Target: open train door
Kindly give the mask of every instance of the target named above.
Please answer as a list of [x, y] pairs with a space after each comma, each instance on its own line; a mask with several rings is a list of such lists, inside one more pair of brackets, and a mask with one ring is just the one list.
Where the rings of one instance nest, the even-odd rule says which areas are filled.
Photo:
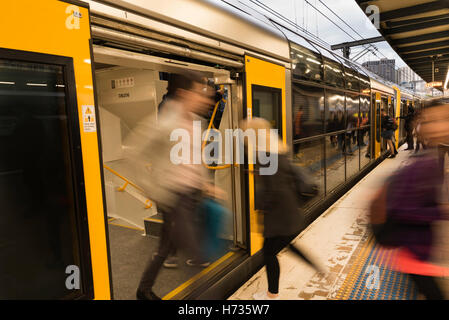
[[[260, 117], [269, 121], [274, 129], [278, 129], [278, 133], [282, 138], [285, 145], [286, 143], [286, 95], [285, 91], [286, 85], [285, 67], [266, 61], [249, 56], [245, 56], [247, 114], [247, 118]], [[262, 248], [263, 243], [261, 215], [257, 211], [257, 200], [256, 198], [257, 180], [253, 172], [255, 166], [251, 164], [251, 159], [248, 159], [248, 184], [250, 237], [250, 253], [253, 255]], [[250, 156], [251, 151], [247, 152]], [[250, 150], [253, 147], [249, 145]]]
[[3, 14], [0, 25], [3, 32], [0, 38], [0, 151], [0, 203], [2, 208], [0, 216], [0, 299], [109, 299], [111, 295], [107, 248], [98, 133], [92, 76], [89, 13], [87, 5], [79, 1], [31, 0], [2, 1], [1, 7]]

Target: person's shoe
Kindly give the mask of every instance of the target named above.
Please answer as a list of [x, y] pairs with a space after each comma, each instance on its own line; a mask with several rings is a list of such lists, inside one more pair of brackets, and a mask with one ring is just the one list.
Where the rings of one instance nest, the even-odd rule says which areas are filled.
[[414, 148], [408, 148], [404, 149], [404, 151], [410, 150], [414, 150]]
[[177, 268], [178, 266], [178, 257], [174, 256], [171, 256], [167, 258], [163, 264], [164, 267], [167, 268]]
[[387, 158], [395, 158], [396, 156], [396, 154], [392, 154], [394, 155], [391, 155]]
[[396, 149], [394, 153], [396, 156], [398, 153], [398, 151]]
[[366, 159], [367, 158], [370, 158], [371, 157], [370, 154], [365, 154]]
[[275, 298], [270, 298], [265, 290], [264, 292], [260, 292], [253, 294], [253, 299], [256, 300], [280, 300], [279, 296], [278, 296]]
[[195, 267], [208, 267], [210, 264], [210, 262], [200, 262], [196, 261], [193, 259], [188, 259], [186, 262], [187, 265]]
[[138, 289], [136, 293], [136, 298], [139, 300], [161, 300], [161, 298], [156, 295], [152, 290], [148, 291], [145, 291]]

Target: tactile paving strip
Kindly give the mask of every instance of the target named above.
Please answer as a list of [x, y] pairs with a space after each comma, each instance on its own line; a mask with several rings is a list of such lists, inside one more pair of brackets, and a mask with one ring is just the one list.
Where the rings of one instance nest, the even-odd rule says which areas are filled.
[[413, 282], [407, 275], [392, 270], [386, 267], [387, 262], [393, 257], [393, 251], [385, 250], [375, 243], [372, 233], [368, 237], [358, 254], [352, 262], [351, 267], [343, 284], [338, 291], [335, 298], [338, 300], [417, 300], [418, 294]]

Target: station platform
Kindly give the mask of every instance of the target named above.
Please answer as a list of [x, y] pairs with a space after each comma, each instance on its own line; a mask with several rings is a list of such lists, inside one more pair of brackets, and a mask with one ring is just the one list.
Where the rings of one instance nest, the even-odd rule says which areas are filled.
[[[281, 270], [279, 288], [279, 296], [281, 300], [415, 300], [423, 299], [408, 276], [391, 270], [385, 267], [385, 263], [391, 258], [391, 252], [379, 249], [368, 227], [368, 208], [374, 192], [390, 174], [408, 162], [414, 154], [405, 150], [404, 144], [395, 159], [386, 159], [374, 169], [301, 233], [293, 242], [328, 271], [325, 275], [317, 272], [286, 249], [282, 250], [278, 255]], [[227, 299], [232, 300], [251, 300], [254, 293], [268, 290], [265, 266]], [[442, 221], [437, 226], [437, 243], [431, 260], [440, 266], [449, 267], [449, 221]], [[449, 199], [449, 172], [446, 168], [446, 176], [442, 199]], [[449, 295], [449, 277], [441, 279], [441, 286], [447, 299]], [[378, 282], [373, 282], [374, 271], [378, 274]]]

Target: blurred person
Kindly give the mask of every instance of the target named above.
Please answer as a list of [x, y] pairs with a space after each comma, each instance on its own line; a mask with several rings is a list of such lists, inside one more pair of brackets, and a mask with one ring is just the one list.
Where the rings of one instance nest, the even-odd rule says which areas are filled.
[[415, 116], [414, 129], [413, 130], [414, 135], [416, 138], [415, 150], [415, 154], [420, 151], [420, 147], [421, 145], [423, 149], [426, 149], [425, 141], [424, 140], [421, 133], [420, 134], [421, 122], [421, 113], [417, 113]]
[[[302, 229], [304, 225], [304, 217], [300, 209], [300, 204], [298, 198], [299, 191], [296, 187], [296, 182], [294, 176], [293, 169], [286, 155], [288, 150], [276, 134], [276, 139], [278, 139], [278, 169], [276, 173], [272, 175], [260, 175], [261, 163], [255, 164], [256, 188], [257, 192], [256, 197], [257, 207], [263, 214], [263, 234], [264, 240], [263, 249], [263, 257], [266, 268], [268, 283], [268, 292], [260, 292], [253, 295], [254, 300], [279, 300], [279, 287], [280, 269], [278, 260], [276, 256], [278, 252], [287, 246], [294, 254], [307, 262], [308, 264], [317, 269], [316, 265], [309, 260], [297, 247], [290, 243]], [[254, 118], [243, 123], [241, 127], [245, 130], [250, 129], [256, 130], [256, 136], [258, 130], [265, 129], [267, 134], [262, 138], [266, 140], [265, 148], [262, 148], [257, 145], [256, 150], [258, 154], [265, 154], [270, 152], [270, 131], [271, 127], [269, 122], [261, 118]]]
[[[301, 105], [299, 109], [297, 112], [296, 112], [294, 120], [294, 140], [299, 139], [302, 137], [303, 133], [301, 130], [302, 118], [303, 113]], [[299, 152], [300, 144], [294, 144], [294, 156], [297, 157]]]
[[395, 125], [395, 119], [388, 115], [386, 110], [382, 108], [382, 115], [381, 124], [382, 130], [381, 135], [386, 141], [389, 147], [390, 154], [389, 158], [395, 158], [398, 153], [396, 149], [394, 142], [393, 144], [393, 139], [394, 131], [396, 130]]
[[399, 248], [396, 256], [391, 265], [393, 269], [408, 274], [415, 283], [418, 291], [428, 299], [444, 299], [443, 293], [437, 282], [438, 277], [449, 275], [448, 269], [436, 265], [430, 262], [431, 254], [434, 249], [435, 240], [434, 223], [440, 220], [448, 218], [447, 213], [438, 201], [441, 192], [443, 180], [438, 162], [437, 147], [440, 143], [449, 143], [449, 105], [443, 105], [438, 100], [431, 102], [427, 108], [422, 112], [420, 133], [428, 143], [429, 148], [414, 158], [412, 162], [401, 169], [395, 174], [388, 191], [386, 206], [391, 230], [390, 235], [393, 246]]
[[449, 143], [447, 142], [443, 142], [438, 145], [439, 163], [439, 165], [440, 171], [444, 178], [445, 172], [445, 155], [448, 154], [449, 156]]
[[408, 112], [405, 116], [401, 116], [398, 118], [406, 120], [405, 121], [404, 125], [404, 129], [406, 130], [406, 136], [407, 148], [404, 150], [414, 150], [414, 138], [413, 133], [415, 116], [415, 112], [414, 107], [410, 105], [408, 108]]
[[[157, 203], [158, 209], [163, 215], [162, 231], [157, 252], [151, 256], [143, 273], [136, 292], [136, 298], [143, 300], [160, 300], [152, 289], [159, 271], [168, 255], [174, 253], [175, 249], [187, 249], [193, 258], [186, 262], [191, 265], [200, 265], [204, 262], [197, 233], [193, 224], [193, 214], [196, 210], [200, 201], [202, 192], [207, 186], [205, 167], [200, 164], [192, 164], [191, 158], [197, 156], [201, 157], [201, 147], [192, 142], [193, 121], [208, 110], [213, 102], [211, 92], [205, 83], [205, 78], [199, 73], [190, 71], [182, 74], [170, 74], [167, 96], [160, 108], [159, 121], [155, 124], [145, 118], [124, 142], [125, 150], [130, 162], [134, 164], [136, 173], [135, 181], [142, 187], [150, 198]], [[176, 142], [171, 140], [171, 134], [177, 129], [181, 129], [190, 134], [190, 141], [181, 141], [188, 144], [190, 161], [175, 164], [171, 161], [172, 149]], [[151, 163], [150, 169], [147, 163]]]

